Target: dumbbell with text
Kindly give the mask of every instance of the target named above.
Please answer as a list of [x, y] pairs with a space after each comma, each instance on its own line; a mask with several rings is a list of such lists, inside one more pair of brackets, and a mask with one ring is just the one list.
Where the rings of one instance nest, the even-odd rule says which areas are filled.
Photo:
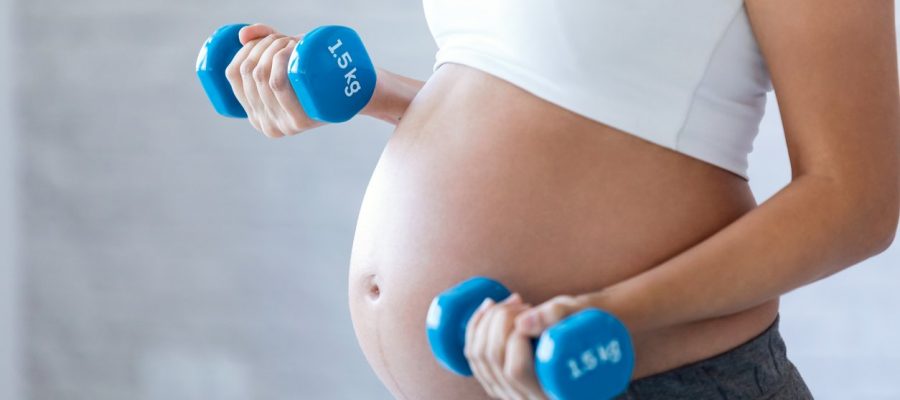
[[[590, 308], [569, 316], [542, 333], [535, 346], [535, 371], [542, 388], [552, 400], [586, 400], [609, 399], [619, 394], [627, 388], [634, 368], [634, 353], [630, 336], [624, 325], [612, 315], [596, 308]], [[441, 365], [453, 372], [463, 376], [471, 376], [472, 372], [464, 355], [465, 333], [468, 321], [483, 300], [489, 297], [498, 303], [510, 295], [510, 291], [500, 283], [485, 277], [473, 277], [443, 292], [434, 298], [428, 311], [426, 325], [427, 337], [433, 353]]]
[[[307, 116], [317, 121], [334, 123], [347, 121], [364, 108], [374, 94], [376, 79], [375, 68], [358, 34], [349, 27], [332, 25], [319, 27], [307, 33], [297, 44], [291, 55], [286, 73], [297, 97]], [[243, 46], [239, 40], [239, 31], [247, 24], [233, 24], [220, 27], [205, 42], [198, 56], [196, 68], [199, 79], [207, 95], [218, 113], [226, 117], [246, 118], [247, 114], [235, 96], [225, 74], [226, 69], [236, 54]]]

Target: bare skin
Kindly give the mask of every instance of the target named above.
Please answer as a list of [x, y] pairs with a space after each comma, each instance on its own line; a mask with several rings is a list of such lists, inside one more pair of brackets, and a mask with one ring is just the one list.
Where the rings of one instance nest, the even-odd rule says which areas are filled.
[[[360, 214], [351, 263], [350, 286], [351, 313], [360, 343], [374, 369], [396, 397], [408, 399], [487, 398], [477, 380], [457, 378], [443, 370], [432, 360], [424, 335], [424, 316], [433, 295], [475, 274], [497, 278], [535, 305], [559, 295], [595, 292], [647, 270], [691, 247], [756, 206], [746, 182], [733, 174], [586, 119], [545, 102], [497, 78], [463, 66], [445, 65], [435, 73], [413, 102], [387, 146], [372, 177]], [[775, 301], [727, 317], [681, 325], [634, 335], [638, 355], [637, 378], [724, 351], [760, 333], [776, 317]]]
[[[892, 1], [876, 0], [849, 3], [832, 0], [747, 0], [746, 5], [779, 98], [793, 173], [792, 183], [758, 207], [745, 180], [719, 168], [663, 148], [547, 103], [500, 79], [461, 65], [445, 64], [424, 84], [381, 71], [375, 98], [365, 112], [388, 122], [399, 122], [373, 174], [359, 216], [350, 269], [350, 309], [360, 346], [376, 373], [395, 396], [402, 399], [543, 399], [534, 379], [528, 347], [521, 344], [564, 316], [591, 305], [617, 314], [633, 334], [637, 356], [635, 379], [725, 352], [762, 332], [775, 318], [779, 295], [830, 275], [887, 248], [896, 231], [900, 201], [900, 111]], [[467, 355], [478, 379], [462, 379], [442, 370], [431, 356], [424, 334], [424, 316], [433, 295], [475, 274], [495, 277], [518, 293], [507, 302], [483, 306], [467, 329]], [[252, 123], [269, 136], [288, 135], [309, 129], [298, 106], [272, 103], [257, 108]], [[264, 58], [235, 61], [250, 73], [231, 75], [236, 90], [245, 90], [245, 98], [275, 96], [278, 85], [249, 85], [276, 74], [251, 76], [254, 65], [272, 65]], [[242, 33], [249, 48], [277, 32], [259, 25]]]

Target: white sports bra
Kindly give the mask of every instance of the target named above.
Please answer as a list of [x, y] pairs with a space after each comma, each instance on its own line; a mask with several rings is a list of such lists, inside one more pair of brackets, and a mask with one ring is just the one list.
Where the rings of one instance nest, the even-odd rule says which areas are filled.
[[747, 179], [747, 159], [765, 109], [766, 93], [772, 89], [768, 71], [753, 34], [742, 0], [423, 0], [427, 22], [438, 47], [434, 69], [447, 62], [464, 64], [501, 78], [563, 108], [657, 144], [723, 168]]

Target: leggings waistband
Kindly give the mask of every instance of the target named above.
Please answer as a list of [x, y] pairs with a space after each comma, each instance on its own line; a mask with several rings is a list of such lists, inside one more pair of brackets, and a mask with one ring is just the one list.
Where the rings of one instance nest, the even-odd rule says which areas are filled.
[[811, 399], [808, 389], [794, 366], [787, 358], [785, 344], [778, 330], [780, 315], [766, 330], [754, 338], [727, 352], [668, 371], [636, 380], [631, 383], [626, 393], [620, 395], [617, 399], [712, 399]]

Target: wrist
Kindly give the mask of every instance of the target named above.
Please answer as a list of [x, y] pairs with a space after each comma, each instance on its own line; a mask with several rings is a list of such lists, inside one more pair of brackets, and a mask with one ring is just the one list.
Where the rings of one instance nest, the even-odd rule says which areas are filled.
[[383, 69], [376, 68], [376, 86], [372, 98], [360, 113], [394, 124], [397, 124], [405, 113], [410, 104], [424, 84], [424, 82], [398, 75]]
[[368, 103], [359, 113], [394, 124], [398, 122], [405, 111], [415, 92], [410, 93], [403, 85], [402, 80], [398, 79], [398, 76], [388, 71], [376, 67], [376, 82], [374, 91], [372, 97]]
[[375, 89], [369, 101], [360, 112], [360, 114], [381, 119], [380, 115], [384, 114], [385, 105], [389, 96], [387, 92], [389, 85], [386, 85], [386, 80], [390, 79], [390, 76], [381, 69], [376, 67], [376, 76]]
[[653, 329], [647, 322], [648, 313], [641, 310], [642, 305], [639, 298], [631, 295], [631, 289], [625, 286], [617, 284], [596, 292], [588, 293], [578, 296], [578, 300], [589, 307], [597, 308], [613, 315], [633, 334], [642, 332]]

